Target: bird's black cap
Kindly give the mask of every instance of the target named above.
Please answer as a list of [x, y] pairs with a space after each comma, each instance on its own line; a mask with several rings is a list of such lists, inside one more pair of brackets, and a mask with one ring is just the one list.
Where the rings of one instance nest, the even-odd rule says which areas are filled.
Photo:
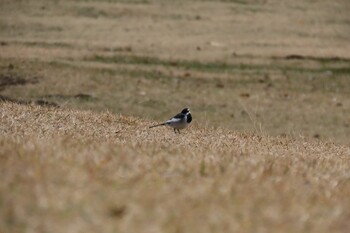
[[189, 112], [190, 112], [189, 108], [184, 108], [181, 113], [186, 114]]

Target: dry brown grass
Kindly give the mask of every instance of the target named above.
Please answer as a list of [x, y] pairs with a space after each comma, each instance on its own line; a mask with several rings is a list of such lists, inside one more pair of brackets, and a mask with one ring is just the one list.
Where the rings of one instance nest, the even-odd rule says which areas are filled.
[[[349, 0], [290, 1], [286, 0], [181, 0], [171, 1], [149, 0], [75, 0], [40, 0], [24, 1], [0, 0], [0, 98], [23, 104], [0, 103], [0, 232], [192, 232], [326, 232], [348, 232], [350, 217], [350, 91], [350, 68]], [[194, 114], [194, 124], [177, 136], [168, 128], [147, 129], [151, 120], [163, 120], [188, 105]], [[61, 108], [40, 107], [30, 103], [45, 104], [44, 100], [57, 103]]]
[[105, 113], [82, 112], [73, 110], [1, 103], [0, 171], [2, 181], [0, 187], [0, 231], [5, 232], [212, 232], [345, 232], [349, 229], [350, 205], [350, 148], [332, 143], [279, 137], [263, 137], [248, 133], [240, 133], [219, 129], [206, 129], [194, 125], [177, 136], [169, 128], [146, 129], [152, 123], [140, 119]]
[[[44, 99], [69, 108], [110, 112], [149, 119], [164, 120], [172, 113], [185, 106], [191, 107], [195, 113], [197, 122], [204, 125], [224, 127], [237, 131], [254, 130], [271, 135], [285, 135], [314, 137], [349, 144], [350, 116], [350, 63], [349, 4], [349, 0], [283, 1], [278, 0], [260, 1], [160, 1], [156, 0], [114, 1], [56, 1], [52, 0], [16, 1], [3, 0], [0, 4], [0, 84], [2, 75], [14, 75], [25, 78], [37, 77], [38, 83], [31, 85], [11, 86], [1, 90], [1, 94], [12, 98], [30, 100]], [[89, 99], [73, 98], [81, 93], [94, 97]], [[294, 53], [304, 59], [285, 59]]]

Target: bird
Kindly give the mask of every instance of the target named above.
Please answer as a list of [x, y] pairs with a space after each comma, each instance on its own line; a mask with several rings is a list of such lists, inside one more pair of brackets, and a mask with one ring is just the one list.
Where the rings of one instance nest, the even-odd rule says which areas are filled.
[[173, 128], [175, 133], [177, 132], [180, 133], [180, 129], [184, 129], [185, 128], [190, 124], [192, 120], [192, 116], [189, 108], [186, 107], [179, 113], [173, 117], [163, 123], [151, 126], [148, 128], [152, 128], [160, 126], [169, 126]]

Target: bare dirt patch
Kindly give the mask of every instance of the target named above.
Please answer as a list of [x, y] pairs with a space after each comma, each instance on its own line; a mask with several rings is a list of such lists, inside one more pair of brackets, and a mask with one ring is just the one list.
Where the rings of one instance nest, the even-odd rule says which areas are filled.
[[59, 105], [57, 103], [53, 102], [51, 102], [39, 99], [40, 100], [30, 100], [16, 99], [2, 95], [0, 95], [0, 102], [7, 102], [26, 105], [32, 105], [30, 104], [36, 105], [50, 107], [59, 107]]
[[6, 88], [10, 86], [23, 85], [30, 84], [34, 84], [38, 83], [38, 78], [36, 77], [25, 78], [17, 75], [16, 74], [12, 74], [8, 73], [10, 74], [0, 74], [0, 91], [2, 91]]
[[[39, 78], [34, 76], [32, 77], [22, 77], [16, 74], [13, 74], [9, 73], [7, 74], [0, 74], [0, 92], [10, 87], [19, 85], [21, 86], [29, 84], [36, 84], [39, 82]], [[43, 106], [53, 107], [57, 107], [59, 106], [57, 103], [53, 102], [46, 101], [41, 99], [34, 100], [30, 100], [18, 99], [10, 97], [4, 95], [0, 95], [0, 101], [4, 102], [8, 102], [27, 105], [29, 104], [33, 104]], [[13, 69], [13, 65], [9, 65], [9, 69]]]

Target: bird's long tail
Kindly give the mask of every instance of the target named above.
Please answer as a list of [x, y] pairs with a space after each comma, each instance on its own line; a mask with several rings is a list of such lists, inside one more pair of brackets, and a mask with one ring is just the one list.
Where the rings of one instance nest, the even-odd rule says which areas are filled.
[[163, 126], [167, 124], [168, 123], [162, 123], [160, 124], [155, 125], [148, 127], [151, 128], [158, 127], [159, 126]]

